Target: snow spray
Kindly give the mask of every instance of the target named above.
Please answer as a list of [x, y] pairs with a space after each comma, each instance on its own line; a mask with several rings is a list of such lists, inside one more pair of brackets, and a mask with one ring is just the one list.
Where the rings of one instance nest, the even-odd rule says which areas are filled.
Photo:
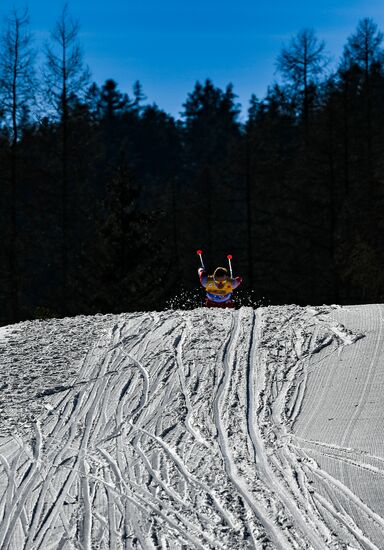
[[172, 310], [192, 310], [196, 308], [202, 307], [203, 300], [204, 298], [203, 293], [203, 289], [187, 289], [183, 288], [178, 294], [168, 299], [165, 305], [165, 309]]

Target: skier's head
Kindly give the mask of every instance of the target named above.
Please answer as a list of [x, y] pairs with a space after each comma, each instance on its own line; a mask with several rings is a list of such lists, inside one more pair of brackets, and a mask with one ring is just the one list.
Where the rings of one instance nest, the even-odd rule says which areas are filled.
[[228, 273], [227, 269], [222, 267], [218, 267], [215, 271], [213, 276], [215, 281], [219, 282], [223, 282], [227, 279], [228, 275]]

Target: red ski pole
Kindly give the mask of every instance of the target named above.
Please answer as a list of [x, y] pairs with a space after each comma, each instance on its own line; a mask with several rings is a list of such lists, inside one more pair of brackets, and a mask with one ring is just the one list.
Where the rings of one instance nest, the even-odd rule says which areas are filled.
[[202, 268], [205, 270], [205, 268], [202, 257], [202, 250], [197, 250], [197, 254], [200, 258]]
[[231, 261], [232, 259], [232, 255], [228, 254], [230, 255], [227, 255], [228, 263], [229, 261], [230, 274], [231, 278], [233, 278], [232, 267]]

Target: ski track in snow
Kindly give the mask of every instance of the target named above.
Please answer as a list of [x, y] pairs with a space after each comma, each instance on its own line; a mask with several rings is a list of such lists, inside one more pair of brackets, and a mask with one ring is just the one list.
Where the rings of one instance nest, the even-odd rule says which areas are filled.
[[[22, 403], [27, 413], [29, 400], [40, 402], [32, 436], [26, 429], [9, 431], [2, 423], [0, 442], [0, 550], [189, 549], [384, 549], [384, 444], [377, 441], [381, 428], [378, 400], [384, 385], [384, 375], [378, 367], [383, 353], [383, 306], [361, 306], [352, 308], [279, 306], [258, 309], [170, 311], [97, 317], [97, 329], [91, 327], [93, 318], [76, 318], [68, 322], [30, 323], [0, 331], [2, 367], [11, 365], [19, 342], [26, 342], [26, 331], [34, 330], [35, 350], [29, 357], [29, 370], [39, 352], [39, 333], [48, 348], [47, 334], [54, 334], [60, 357], [66, 357], [71, 367], [61, 369], [61, 381], [43, 372], [38, 391], [13, 407], [18, 412]], [[77, 336], [83, 342], [82, 351], [73, 341]], [[66, 326], [73, 338], [64, 337]], [[367, 417], [376, 421], [370, 427]]]

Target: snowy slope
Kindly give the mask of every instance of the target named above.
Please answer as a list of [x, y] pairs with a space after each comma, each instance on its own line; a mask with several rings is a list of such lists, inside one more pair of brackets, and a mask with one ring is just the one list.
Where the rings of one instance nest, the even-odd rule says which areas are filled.
[[24, 323], [0, 331], [0, 414], [0, 549], [151, 549], [342, 548], [384, 548], [384, 440], [382, 433], [384, 411], [383, 324], [384, 306], [298, 308], [294, 306], [219, 311], [209, 310], [151, 312]]

